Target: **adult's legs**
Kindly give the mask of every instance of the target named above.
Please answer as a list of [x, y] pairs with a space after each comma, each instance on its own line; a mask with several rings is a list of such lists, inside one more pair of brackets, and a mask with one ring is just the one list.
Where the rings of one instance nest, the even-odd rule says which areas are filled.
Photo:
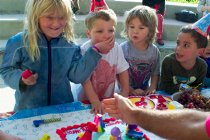
[[157, 30], [158, 30], [157, 37], [157, 43], [160, 45], [164, 45], [163, 38], [163, 24], [164, 16], [161, 14], [157, 14], [158, 21], [158, 25]]
[[73, 13], [76, 13], [80, 8], [79, 4], [79, 0], [73, 0], [71, 1]]

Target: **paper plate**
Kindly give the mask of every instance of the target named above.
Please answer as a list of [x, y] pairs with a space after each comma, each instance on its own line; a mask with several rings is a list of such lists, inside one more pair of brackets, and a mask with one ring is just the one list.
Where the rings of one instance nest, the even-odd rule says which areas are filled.
[[155, 103], [147, 97], [145, 96], [139, 96], [137, 97], [129, 97], [130, 101], [135, 105], [138, 107], [150, 109], [154, 109], [155, 107]]

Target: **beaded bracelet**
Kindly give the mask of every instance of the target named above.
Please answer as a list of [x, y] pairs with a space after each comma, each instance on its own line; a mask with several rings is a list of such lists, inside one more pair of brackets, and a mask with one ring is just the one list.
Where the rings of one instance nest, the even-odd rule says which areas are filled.
[[91, 47], [95, 49], [96, 49], [97, 52], [100, 53], [100, 51], [95, 45]]
[[206, 134], [207, 132], [208, 137], [210, 137], [210, 116], [208, 116], [205, 122]]

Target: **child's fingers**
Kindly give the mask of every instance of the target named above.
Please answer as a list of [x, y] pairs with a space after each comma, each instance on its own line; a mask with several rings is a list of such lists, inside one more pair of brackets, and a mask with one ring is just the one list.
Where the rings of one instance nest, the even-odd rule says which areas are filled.
[[97, 114], [103, 114], [102, 108], [100, 108], [94, 113]]
[[36, 84], [37, 78], [38, 78], [38, 74], [34, 74], [30, 76], [26, 79], [23, 77], [22, 76], [22, 81], [27, 85], [32, 85]]
[[116, 38], [112, 37], [109, 39], [109, 43], [110, 49], [114, 47], [115, 39]]
[[93, 107], [90, 112], [91, 114], [95, 113], [95, 109]]

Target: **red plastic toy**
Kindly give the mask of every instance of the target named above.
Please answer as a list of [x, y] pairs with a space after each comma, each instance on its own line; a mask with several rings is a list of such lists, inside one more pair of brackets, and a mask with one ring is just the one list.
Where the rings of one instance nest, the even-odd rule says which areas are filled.
[[22, 77], [25, 79], [29, 78], [32, 74], [33, 75], [32, 71], [28, 69], [26, 70], [22, 73]]

